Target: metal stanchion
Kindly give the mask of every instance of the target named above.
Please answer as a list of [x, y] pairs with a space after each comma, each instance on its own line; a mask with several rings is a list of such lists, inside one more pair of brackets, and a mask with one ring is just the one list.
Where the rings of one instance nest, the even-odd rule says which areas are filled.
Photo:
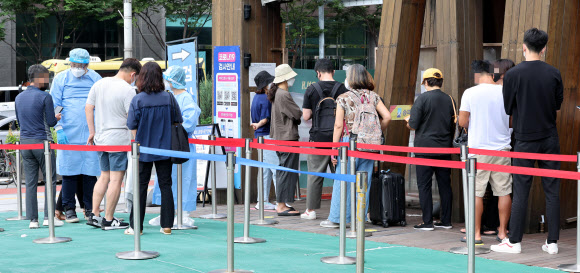
[[[204, 215], [200, 216], [200, 218], [205, 219], [221, 219], [226, 218], [226, 214], [218, 214], [217, 211], [217, 205], [216, 196], [217, 192], [216, 181], [216, 172], [215, 161], [209, 161], [210, 167], [211, 182], [212, 192], [211, 196], [212, 212], [211, 214]], [[215, 154], [215, 147], [214, 145], [210, 145], [210, 149], [209, 153], [211, 154]], [[215, 141], [215, 135], [211, 135], [209, 140]]]
[[[365, 221], [366, 201], [366, 197], [368, 178], [368, 172], [356, 172], [356, 181], [357, 203], [357, 211], [356, 224], [359, 231], [365, 230]], [[364, 273], [365, 238], [365, 234], [360, 231], [357, 235], [356, 262], [356, 273]]]
[[[577, 192], [577, 229], [576, 233], [577, 233], [576, 256], [576, 263], [574, 264], [562, 264], [558, 266], [558, 269], [563, 271], [574, 272], [580, 272], [580, 225], [578, 225], [579, 222], [580, 224], [580, 180], [578, 180]], [[580, 171], [580, 152], [578, 152], [577, 155], [577, 169], [579, 173]]]
[[300, 182], [299, 181], [295, 182], [297, 183], [296, 188], [296, 196], [294, 200], [296, 201], [300, 201], [304, 199], [301, 198], [300, 186]]
[[183, 196], [182, 179], [183, 174], [182, 173], [182, 164], [177, 164], [177, 224], [170, 229], [177, 230], [195, 229], [199, 228], [196, 226], [183, 225], [183, 207], [182, 200]]
[[234, 152], [227, 152], [227, 269], [222, 269], [210, 271], [210, 273], [220, 273], [225, 272], [229, 273], [236, 272], [245, 273], [249, 273], [252, 271], [240, 270], [235, 270], [234, 267], [234, 189], [234, 178], [235, 160], [235, 156]]
[[46, 201], [48, 214], [49, 228], [49, 237], [36, 239], [32, 242], [42, 244], [50, 244], [68, 242], [72, 240], [71, 238], [67, 237], [55, 237], [54, 222], [55, 213], [54, 212], [55, 201], [53, 187], [52, 166], [52, 162], [50, 146], [50, 142], [47, 140], [44, 141], [45, 170], [46, 174], [45, 176], [46, 180], [45, 183]]
[[[246, 165], [245, 170], [245, 175], [244, 210], [244, 232], [243, 237], [238, 237], [234, 239], [235, 244], [236, 243], [250, 244], [257, 243], [261, 243], [267, 241], [260, 238], [254, 238], [249, 236], [250, 230], [250, 194], [251, 186], [250, 177], [251, 167], [248, 165]], [[252, 152], [250, 147], [251, 139], [246, 139], [245, 142], [246, 155], [246, 159], [251, 160], [251, 156]]]
[[[466, 163], [466, 168], [462, 170], [463, 193], [464, 211], [465, 226], [466, 232], [466, 236], [469, 236], [470, 219], [469, 214], [469, 200], [475, 198], [475, 194], [471, 195], [469, 194], [468, 175], [467, 170], [468, 164], [467, 160], [468, 154], [468, 148], [465, 144], [460, 147], [460, 157], [461, 161]], [[468, 243], [466, 243], [466, 246], [458, 247], [454, 247], [449, 250], [449, 252], [457, 254], [468, 255]], [[475, 255], [490, 253], [490, 248], [480, 247], [475, 247]]]
[[[358, 238], [357, 233], [358, 228], [356, 224], [357, 214], [357, 198], [356, 187], [351, 185], [350, 189], [351, 201], [350, 199], [351, 211], [351, 224], [350, 231], [347, 232], [346, 235], [347, 238]], [[350, 165], [350, 174], [355, 176], [356, 172], [356, 157], [349, 157]], [[356, 139], [350, 139], [349, 144], [349, 151], [356, 151]], [[371, 236], [373, 234], [370, 232], [365, 232], [365, 237]], [[366, 206], [366, 201], [365, 204]]]
[[[16, 166], [16, 179], [15, 183], [17, 188], [17, 207], [18, 215], [15, 217], [5, 219], [8, 221], [26, 220], [26, 217], [23, 216], [22, 194], [21, 173], [21, 154], [20, 150], [15, 150]], [[20, 144], [20, 142], [15, 142], [16, 146]]]
[[469, 198], [468, 202], [469, 212], [468, 214], [469, 218], [469, 228], [468, 226], [469, 233], [467, 233], [468, 253], [468, 273], [475, 273], [475, 187], [476, 165], [476, 158], [469, 158], [466, 166], [468, 174], [469, 194]]
[[[346, 240], [346, 215], [347, 190], [346, 181], [341, 181], [340, 188], [341, 192], [340, 201], [340, 208], [339, 247], [339, 256], [330, 256], [321, 258], [321, 262], [332, 264], [352, 264], [356, 263], [356, 259], [352, 257], [345, 256]], [[344, 147], [340, 147], [341, 174], [347, 174], [347, 147], [342, 146]], [[354, 223], [350, 224], [353, 225]]]
[[133, 201], [133, 215], [134, 247], [133, 251], [120, 252], [116, 254], [116, 257], [120, 259], [133, 260], [141, 260], [155, 258], [159, 256], [159, 253], [154, 251], [142, 251], [140, 243], [141, 224], [140, 217], [140, 209], [139, 168], [139, 142], [133, 142], [131, 146], [133, 147], [131, 152], [133, 169], [132, 167], [133, 175], [134, 190]]
[[[258, 184], [258, 193], [259, 219], [257, 220], [251, 221], [251, 224], [258, 225], [271, 225], [279, 223], [275, 220], [264, 220], [264, 195], [269, 193], [264, 193], [263, 172], [263, 168], [258, 168], [257, 182]], [[263, 150], [258, 148], [258, 161], [263, 163]], [[263, 144], [264, 142], [264, 137], [259, 135], [258, 139], [258, 143]]]

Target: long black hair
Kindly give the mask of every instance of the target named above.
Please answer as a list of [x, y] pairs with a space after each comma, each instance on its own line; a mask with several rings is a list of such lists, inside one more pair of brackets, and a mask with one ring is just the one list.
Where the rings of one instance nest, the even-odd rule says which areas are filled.
[[268, 86], [270, 87], [266, 87], [266, 93], [269, 101], [273, 103], [275, 99], [276, 93], [278, 91], [278, 87], [277, 84], [273, 84], [273, 83]]

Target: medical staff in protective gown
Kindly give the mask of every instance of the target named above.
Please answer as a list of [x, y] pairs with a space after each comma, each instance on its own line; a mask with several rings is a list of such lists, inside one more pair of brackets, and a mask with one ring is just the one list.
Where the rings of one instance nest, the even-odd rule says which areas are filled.
[[[102, 78], [99, 74], [88, 68], [90, 57], [89, 53], [84, 49], [77, 48], [70, 51], [69, 56], [71, 68], [56, 75], [51, 86], [51, 93], [55, 109], [62, 107], [62, 118], [55, 127], [58, 144], [85, 145], [89, 135], [89, 131], [84, 110], [89, 92], [94, 83]], [[66, 222], [73, 223], [79, 222], [75, 209], [75, 195], [77, 188], [77, 182], [83, 186], [83, 199], [78, 202], [84, 202], [85, 214], [92, 212], [92, 203], [93, 187], [97, 180], [96, 176], [100, 174], [100, 167], [96, 152], [75, 151], [57, 150], [57, 173], [63, 177], [62, 190], [62, 198], [63, 206], [66, 212]]]
[[[186, 90], [186, 77], [184, 69], [179, 66], [171, 66], [162, 74], [165, 80], [166, 88], [171, 90], [177, 101], [183, 118], [183, 128], [187, 131], [189, 138], [194, 138], [193, 133], [197, 125], [201, 110], [194, 100], [192, 95]], [[197, 161], [193, 159], [189, 159], [188, 161], [182, 164], [182, 192], [183, 224], [193, 226], [194, 220], [188, 217], [189, 213], [196, 210], [197, 192]], [[174, 199], [176, 210], [177, 208], [177, 167], [174, 163], [172, 173], [172, 188]], [[161, 193], [157, 183], [157, 179], [155, 179], [155, 185], [152, 200], [152, 204], [161, 205]], [[151, 225], [159, 225], [159, 216], [149, 221]], [[195, 144], [189, 144], [191, 153], [195, 153]], [[176, 218], [173, 223], [176, 224]]]

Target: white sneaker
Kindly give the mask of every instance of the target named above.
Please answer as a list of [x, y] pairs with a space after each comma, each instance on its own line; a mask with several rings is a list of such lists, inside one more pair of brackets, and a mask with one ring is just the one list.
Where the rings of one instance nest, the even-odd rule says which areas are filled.
[[[275, 205], [270, 203], [271, 202], [264, 202], [264, 209], [267, 210], [275, 210], [276, 208], [276, 206]], [[255, 209], [259, 210], [259, 203], [258, 202], [255, 206]]]
[[38, 229], [39, 227], [39, 223], [36, 221], [37, 222], [31, 221], [29, 225], [29, 228], [32, 229]]
[[508, 238], [504, 238], [504, 239], [501, 244], [496, 245], [492, 245], [490, 249], [495, 252], [510, 253], [517, 254], [521, 253], [521, 243], [517, 243], [513, 244], [510, 243]]
[[160, 216], [158, 216], [154, 218], [149, 221], [148, 223], [153, 226], [160, 226]]
[[[64, 225], [64, 222], [61, 220], [59, 220], [55, 218], [54, 221], [54, 225], [55, 227], [59, 227]], [[43, 222], [43, 226], [48, 226], [49, 224], [48, 218], [47, 220], [46, 218]]]
[[542, 249], [543, 251], [548, 253], [549, 254], [558, 254], [558, 247], [557, 243], [552, 243], [548, 244], [546, 239], [546, 241], [545, 243], [542, 247]]
[[[128, 228], [126, 228], [124, 232], [125, 235], [134, 235], [134, 230], [130, 227]], [[141, 232], [141, 235], [143, 235], [143, 232]]]
[[304, 210], [306, 211], [302, 214], [301, 215], [301, 219], [312, 220], [316, 219], [316, 212], [314, 211], [309, 212], [308, 210]]

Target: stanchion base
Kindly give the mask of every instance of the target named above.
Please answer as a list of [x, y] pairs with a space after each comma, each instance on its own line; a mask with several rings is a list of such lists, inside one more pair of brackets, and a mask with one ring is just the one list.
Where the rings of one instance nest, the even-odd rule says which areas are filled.
[[254, 220], [250, 222], [250, 224], [255, 225], [271, 225], [278, 224], [278, 221], [274, 220]]
[[153, 251], [127, 251], [125, 252], [120, 252], [116, 254], [116, 257], [120, 259], [131, 260], [142, 260], [155, 258], [161, 255], [157, 252]]
[[253, 273], [253, 271], [243, 270], [238, 269], [234, 269], [234, 271], [229, 271], [226, 269], [218, 269], [220, 270], [215, 270], [208, 272], [211, 273]]
[[345, 257], [337, 256], [329, 256], [327, 257], [323, 257], [319, 260], [321, 260], [321, 262], [329, 264], [336, 264], [347, 265], [354, 264], [356, 263], [356, 259], [355, 257], [343, 256]]
[[199, 216], [199, 218], [204, 219], [223, 219], [227, 218], [227, 215], [225, 214], [209, 214], [205, 215]]
[[68, 237], [45, 237], [47, 238], [42, 238], [33, 240], [34, 243], [41, 244], [49, 244], [62, 243], [72, 241], [72, 239]]
[[237, 237], [235, 238], [234, 239], [234, 243], [248, 244], [261, 243], [266, 242], [266, 240], [265, 239], [250, 237]]
[[14, 221], [27, 220], [25, 216], [15, 216], [17, 217], [7, 218], [4, 220], [8, 221]]
[[[468, 255], [468, 248], [466, 247], [454, 247], [449, 250], [449, 252], [456, 254]], [[475, 247], [475, 255], [486, 254], [490, 252], [491, 251], [489, 248], [483, 247]]]
[[562, 271], [573, 272], [580, 272], [580, 264], [562, 264], [558, 266], [558, 269]]
[[[350, 238], [355, 239], [357, 238], [357, 232], [347, 231], [346, 234], [346, 238]], [[363, 237], [368, 237], [372, 236], [372, 233], [370, 232], [365, 232], [365, 236]], [[339, 236], [339, 232], [338, 231], [336, 236]]]
[[198, 227], [196, 226], [181, 225], [177, 225], [170, 228], [173, 230], [183, 230], [194, 229], [198, 229]]

